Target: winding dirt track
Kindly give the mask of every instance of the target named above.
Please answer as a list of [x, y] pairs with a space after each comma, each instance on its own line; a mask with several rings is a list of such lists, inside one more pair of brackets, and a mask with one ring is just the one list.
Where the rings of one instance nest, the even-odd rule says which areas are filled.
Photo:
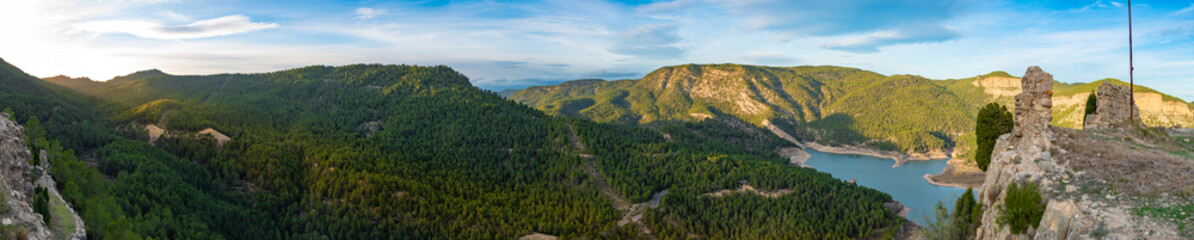
[[205, 98], [201, 100], [201, 102], [205, 102], [211, 98], [220, 90], [226, 86], [231, 79], [231, 76], [228, 76], [221, 84], [221, 85], [211, 92]]
[[618, 227], [633, 222], [640, 231], [650, 239], [654, 240], [658, 239], [646, 225], [640, 220], [644, 211], [649, 207], [653, 208], [658, 206], [663, 196], [667, 194], [667, 190], [655, 194], [650, 201], [642, 203], [633, 203], [618, 194], [615, 190], [610, 187], [607, 179], [601, 174], [599, 169], [595, 163], [593, 155], [585, 154], [587, 148], [580, 139], [577, 134], [571, 123], [567, 123], [568, 137], [576, 151], [578, 156], [584, 158], [583, 167], [585, 171], [595, 182], [599, 190], [610, 199], [615, 209], [623, 213], [622, 219], [618, 221]]
[[176, 109], [167, 109], [161, 113], [158, 121], [156, 125], [161, 128], [163, 129], [167, 129], [168, 119], [167, 115], [171, 113], [179, 111]]

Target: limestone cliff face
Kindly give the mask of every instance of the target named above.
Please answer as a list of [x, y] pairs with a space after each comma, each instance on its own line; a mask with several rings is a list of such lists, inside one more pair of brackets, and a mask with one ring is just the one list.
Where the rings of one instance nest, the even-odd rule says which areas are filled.
[[[1151, 89], [1137, 85], [1134, 97], [1142, 123], [1148, 126], [1159, 127], [1179, 126], [1187, 128], [1194, 127], [1194, 105], [1157, 92]], [[1123, 93], [1127, 93], [1127, 83], [1111, 80], [1102, 80], [1089, 83], [1071, 84], [1056, 82], [1054, 84], [1058, 92], [1052, 96], [1053, 100], [1053, 125], [1081, 130], [1084, 126], [1084, 112], [1086, 100], [1091, 91], [1066, 91], [1066, 89], [1091, 88], [1101, 89], [1105, 85], [1123, 87]], [[991, 97], [988, 101], [992, 101], [1011, 106], [1013, 100], [1009, 98], [1021, 92], [1019, 79], [1000, 76], [979, 77], [969, 83]]]
[[993, 76], [989, 77], [983, 77], [970, 83], [976, 87], [982, 88], [984, 92], [996, 98], [1005, 97], [1011, 97], [1020, 93], [1020, 88], [1019, 79], [1002, 76]]
[[27, 163], [31, 155], [23, 140], [24, 128], [10, 120], [6, 113], [0, 113], [0, 187], [4, 206], [0, 206], [0, 224], [7, 226], [16, 226], [27, 231], [29, 239], [51, 239], [51, 233], [48, 226], [44, 224], [39, 214], [33, 212], [32, 206], [34, 191], [33, 177], [31, 173], [34, 167]]
[[1165, 99], [1161, 94], [1148, 92], [1137, 92], [1134, 97], [1140, 115], [1144, 124], [1155, 127], [1160, 126], [1166, 127], [1173, 126], [1178, 126], [1186, 128], [1194, 127], [1194, 109], [1191, 108], [1191, 104], [1179, 101]]
[[[659, 102], [693, 102], [716, 108], [743, 119], [768, 119], [780, 117], [808, 120], [819, 118], [821, 110], [821, 99], [812, 96], [822, 95], [821, 89], [794, 86], [807, 83], [781, 79], [772, 74], [766, 74], [766, 70], [759, 67], [740, 65], [714, 65], [710, 66], [692, 65], [661, 68], [649, 74], [636, 83], [636, 87], [650, 90], [656, 93]], [[670, 111], [665, 107], [658, 110], [662, 112]], [[757, 125], [761, 122], [751, 122]]]
[[[32, 206], [35, 186], [45, 187], [49, 193], [51, 208], [55, 208], [55, 204], [67, 204], [58, 192], [52, 179], [46, 153], [43, 149], [40, 155], [42, 159], [41, 164], [36, 166], [28, 164], [31, 155], [24, 140], [24, 128], [12, 121], [6, 113], [0, 113], [0, 191], [0, 198], [4, 199], [4, 206], [0, 206], [0, 223], [4, 226], [12, 226], [26, 231], [28, 239], [87, 239], [84, 223], [75, 211], [68, 205], [62, 209], [67, 212], [61, 214], [71, 218], [54, 220], [52, 223], [66, 222], [73, 221], [74, 230], [69, 232], [64, 229], [57, 229], [44, 223], [40, 214], [34, 213]], [[61, 213], [52, 213], [57, 216]]]

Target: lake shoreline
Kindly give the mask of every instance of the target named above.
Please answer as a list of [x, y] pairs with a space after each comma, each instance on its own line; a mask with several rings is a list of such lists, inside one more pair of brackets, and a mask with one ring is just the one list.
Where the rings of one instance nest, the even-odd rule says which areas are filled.
[[952, 158], [947, 162], [947, 166], [940, 173], [934, 174], [926, 174], [922, 177], [931, 184], [938, 186], [951, 187], [961, 189], [976, 189], [981, 187], [985, 181], [985, 172], [975, 166], [968, 164], [966, 159]]
[[815, 150], [826, 153], [869, 156], [879, 158], [891, 159], [896, 162], [891, 167], [896, 168], [908, 161], [918, 161], [937, 160], [950, 158], [949, 154], [947, 154], [942, 150], [935, 150], [928, 153], [916, 153], [912, 154], [900, 153], [893, 151], [887, 151], [862, 147], [856, 146], [835, 147], [822, 145], [814, 142], [799, 142], [800, 147]]
[[[985, 179], [985, 174], [975, 166], [967, 165], [966, 160], [952, 157], [939, 150], [930, 153], [904, 154], [891, 151], [886, 151], [855, 146], [835, 147], [827, 146], [812, 142], [799, 142], [800, 146], [806, 149], [810, 149], [825, 153], [848, 155], [859, 155], [894, 160], [893, 168], [897, 168], [909, 161], [923, 161], [948, 159], [947, 165], [938, 174], [925, 174], [922, 178], [930, 184], [937, 186], [949, 187], [959, 189], [980, 188]], [[808, 167], [805, 163], [810, 156], [806, 154], [800, 157], [792, 156], [790, 164], [798, 166]]]
[[931, 216], [933, 207], [940, 201], [944, 201], [948, 205], [960, 194], [966, 190], [964, 188], [942, 187], [929, 182], [923, 175], [938, 173], [948, 166], [947, 161], [940, 159], [929, 161], [911, 161], [898, 168], [891, 168], [891, 159], [887, 158], [858, 154], [845, 154], [819, 151], [814, 148], [803, 149], [813, 157], [805, 164], [820, 172], [827, 173], [844, 182], [850, 182], [889, 194], [894, 201], [898, 201], [906, 207], [908, 212], [905, 218], [919, 224], [925, 224], [921, 216]]

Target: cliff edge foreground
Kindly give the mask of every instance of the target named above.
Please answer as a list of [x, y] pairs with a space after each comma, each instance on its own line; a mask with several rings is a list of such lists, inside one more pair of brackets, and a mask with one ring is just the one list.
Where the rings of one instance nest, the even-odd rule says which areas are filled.
[[1120, 101], [1128, 91], [1109, 85], [1100, 88], [1098, 116], [1087, 117], [1094, 127], [1087, 130], [1076, 130], [1050, 126], [1052, 102], [1052, 76], [1037, 67], [1030, 67], [1021, 80], [1022, 92], [1015, 96], [1015, 123], [1012, 132], [1001, 136], [996, 143], [984, 183], [979, 190], [979, 200], [984, 207], [976, 239], [1194, 239], [1191, 228], [1194, 216], [1194, 160], [1190, 157], [1194, 146], [1173, 137], [1164, 129], [1144, 127], [1129, 101]]

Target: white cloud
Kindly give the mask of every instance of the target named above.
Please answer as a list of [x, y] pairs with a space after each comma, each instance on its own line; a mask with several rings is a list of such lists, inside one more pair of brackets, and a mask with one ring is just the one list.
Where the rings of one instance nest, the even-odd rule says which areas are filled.
[[617, 54], [628, 55], [637, 57], [656, 58], [664, 59], [681, 57], [685, 51], [677, 45], [682, 39], [677, 34], [677, 28], [672, 25], [644, 25], [629, 29], [617, 38], [617, 42], [609, 51]]
[[1071, 9], [1070, 12], [1083, 12], [1088, 11], [1094, 9], [1098, 9], [1114, 7], [1122, 7], [1125, 5], [1119, 2], [1113, 1], [1096, 0], [1096, 1], [1088, 5], [1086, 5], [1080, 8], [1075, 9]]
[[1194, 12], [1194, 3], [1191, 3], [1190, 6], [1187, 7], [1174, 12], [1173, 11], [1173, 15], [1180, 15], [1192, 12]]
[[185, 15], [169, 10], [164, 10], [156, 13], [157, 16], [163, 19], [171, 21], [189, 21], [192, 19], [191, 18]]
[[375, 18], [386, 13], [387, 11], [383, 9], [376, 9], [363, 7], [358, 9], [354, 12], [357, 14], [357, 18], [361, 20], [366, 20]]
[[280, 27], [275, 23], [267, 23], [251, 22], [249, 17], [242, 15], [232, 15], [222, 17], [197, 21], [189, 24], [177, 26], [167, 26], [156, 22], [137, 20], [106, 20], [85, 22], [75, 25], [76, 29], [97, 34], [118, 33], [128, 33], [142, 38], [175, 40], [180, 39], [188, 39], [205, 38], [236, 34]]
[[922, 43], [941, 42], [956, 38], [958, 34], [948, 28], [932, 25], [917, 27], [907, 27], [899, 29], [875, 31], [873, 33], [862, 36], [847, 37], [840, 40], [828, 43], [822, 45], [823, 48], [858, 53], [870, 53], [879, 52], [878, 48], [883, 46], [899, 44]]

